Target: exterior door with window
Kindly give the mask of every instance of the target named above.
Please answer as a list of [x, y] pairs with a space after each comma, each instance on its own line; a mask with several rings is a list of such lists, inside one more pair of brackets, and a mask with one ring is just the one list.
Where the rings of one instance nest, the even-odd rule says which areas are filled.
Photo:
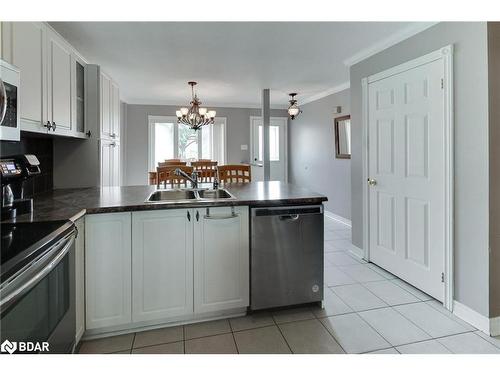
[[[287, 182], [288, 177], [287, 174], [287, 118], [283, 117], [270, 117], [270, 134], [269, 138], [270, 148], [270, 180]], [[262, 169], [263, 157], [263, 129], [262, 118], [258, 117], [251, 117], [251, 158], [254, 168]], [[263, 173], [252, 173], [252, 180], [260, 180], [259, 176], [264, 174]]]

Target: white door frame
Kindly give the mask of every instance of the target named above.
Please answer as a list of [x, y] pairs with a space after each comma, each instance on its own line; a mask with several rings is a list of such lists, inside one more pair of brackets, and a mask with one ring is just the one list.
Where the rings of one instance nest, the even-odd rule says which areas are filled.
[[442, 83], [444, 91], [444, 113], [445, 143], [444, 147], [445, 157], [445, 220], [444, 289], [444, 307], [451, 311], [453, 307], [453, 293], [454, 289], [453, 280], [453, 256], [453, 221], [454, 162], [454, 147], [453, 142], [454, 138], [453, 97], [453, 45], [448, 45], [438, 50], [371, 76], [366, 77], [361, 80], [362, 88], [362, 152], [363, 174], [363, 240], [364, 256], [366, 260], [370, 261], [369, 220], [369, 190], [367, 185], [369, 160], [368, 140], [368, 112], [369, 108], [368, 97], [369, 84], [437, 60], [442, 60], [444, 69], [444, 75]]
[[[284, 128], [284, 146], [285, 168], [285, 182], [288, 182], [288, 117], [276, 117], [270, 116], [270, 120], [274, 119], [275, 120], [284, 120], [285, 125]], [[254, 120], [258, 119], [262, 119], [262, 116], [250, 116], [250, 127], [249, 125], [250, 131], [250, 164], [254, 163], [254, 142], [255, 142], [253, 134], [253, 130], [252, 125]]]

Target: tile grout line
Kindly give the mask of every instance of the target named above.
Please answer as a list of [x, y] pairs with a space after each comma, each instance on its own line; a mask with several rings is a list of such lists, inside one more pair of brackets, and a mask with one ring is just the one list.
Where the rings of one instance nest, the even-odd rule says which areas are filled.
[[341, 348], [343, 350], [345, 354], [349, 354], [345, 348], [342, 345], [335, 337], [326, 326], [323, 322], [322, 320], [328, 318], [324, 317], [326, 318], [318, 319], [319, 323], [323, 326], [330, 335]]
[[281, 336], [284, 340], [286, 344], [289, 349], [291, 354], [295, 354], [294, 353], [288, 342], [285, 337], [281, 329], [275, 319], [273, 315], [271, 315], [272, 318], [275, 324], [279, 331]]
[[183, 353], [186, 354], [186, 340], [185, 329], [185, 325], [182, 326], [183, 332]]
[[231, 323], [231, 319], [228, 319], [228, 322], [230, 329], [234, 344], [235, 344], [235, 349], [236, 347], [237, 354], [240, 354], [238, 346], [234, 335], [234, 331]]
[[136, 333], [134, 333], [134, 338], [133, 336], [132, 344], [130, 349], [129, 354], [132, 354], [134, 348], [136, 336]]

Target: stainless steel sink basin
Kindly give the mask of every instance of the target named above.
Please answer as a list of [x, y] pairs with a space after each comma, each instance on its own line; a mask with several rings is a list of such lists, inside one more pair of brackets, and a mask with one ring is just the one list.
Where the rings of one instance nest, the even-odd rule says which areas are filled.
[[201, 199], [230, 199], [234, 197], [226, 190], [224, 189], [218, 189], [216, 190], [200, 190], [198, 193]]
[[159, 190], [154, 192], [150, 195], [146, 201], [149, 202], [170, 201], [197, 200], [197, 197], [194, 190], [180, 189], [174, 190]]
[[158, 190], [152, 193], [145, 201], [151, 203], [169, 202], [176, 203], [174, 202], [195, 201], [201, 202], [206, 201], [213, 201], [234, 199], [234, 196], [225, 189], [173, 189], [169, 190]]

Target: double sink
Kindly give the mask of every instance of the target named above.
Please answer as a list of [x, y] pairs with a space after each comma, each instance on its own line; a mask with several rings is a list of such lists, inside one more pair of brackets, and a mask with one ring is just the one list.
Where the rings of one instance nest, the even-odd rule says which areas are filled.
[[171, 189], [167, 190], [158, 190], [150, 194], [150, 195], [146, 200], [147, 203], [183, 202], [198, 201], [202, 202], [205, 201], [219, 201], [235, 199], [235, 197], [225, 189]]

